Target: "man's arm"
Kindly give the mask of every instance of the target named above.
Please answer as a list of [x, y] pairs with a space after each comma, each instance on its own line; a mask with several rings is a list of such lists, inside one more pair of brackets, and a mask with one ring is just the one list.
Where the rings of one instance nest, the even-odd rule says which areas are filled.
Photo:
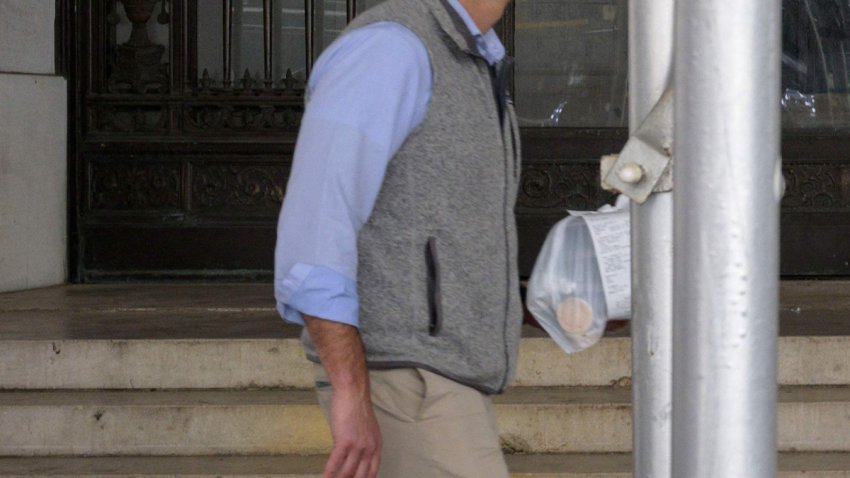
[[399, 24], [383, 22], [370, 25], [346, 34], [327, 48], [317, 62], [310, 77], [310, 98], [305, 107], [278, 225], [275, 258], [275, 294], [279, 311], [286, 320], [303, 325], [302, 314], [358, 326], [356, 287], [357, 267], [357, 234], [369, 218], [380, 191], [388, 164], [398, 148], [425, 116], [431, 88], [431, 72], [427, 50], [414, 34]]
[[372, 407], [364, 352], [358, 329], [357, 290], [357, 234], [370, 215], [379, 193], [387, 165], [397, 149], [424, 117], [430, 95], [431, 73], [427, 50], [414, 34], [401, 25], [376, 23], [349, 33], [329, 47], [317, 62], [310, 78], [310, 99], [306, 106], [279, 222], [275, 272], [275, 291], [278, 309], [287, 320], [305, 325], [331, 382], [330, 424], [334, 442], [333, 451], [324, 473], [325, 478], [375, 478], [380, 454], [380, 435]]
[[351, 477], [362, 478], [373, 478], [377, 473], [380, 460], [381, 438], [379, 429], [373, 410], [370, 396], [369, 381], [364, 352], [358, 329], [352, 326], [305, 315], [305, 324], [324, 368], [328, 375], [332, 387], [330, 418], [333, 447], [329, 460], [324, 471], [323, 478]]

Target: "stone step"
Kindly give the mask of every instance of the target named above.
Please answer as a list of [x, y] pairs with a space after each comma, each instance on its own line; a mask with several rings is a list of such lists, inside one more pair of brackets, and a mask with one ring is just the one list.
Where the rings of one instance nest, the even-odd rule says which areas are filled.
[[[241, 478], [320, 478], [326, 456], [206, 456], [184, 457], [66, 457], [0, 458], [0, 477], [25, 476], [51, 478], [133, 476], [187, 478], [209, 478], [218, 477]], [[627, 454], [545, 454], [541, 455], [507, 455], [506, 460], [514, 478], [631, 478], [631, 457]], [[850, 453], [781, 453], [779, 457], [779, 478], [847, 478], [850, 474]]]
[[[313, 382], [312, 366], [305, 360], [299, 340], [295, 338], [272, 339], [187, 339], [165, 340], [20, 340], [0, 341], [0, 389], [10, 390], [57, 389], [185, 389], [310, 388]], [[567, 356], [550, 338], [537, 336], [524, 338], [521, 345], [519, 366], [515, 386], [602, 386], [627, 383], [631, 374], [630, 343], [629, 338], [607, 338], [584, 352]], [[779, 377], [781, 385], [850, 385], [850, 363], [847, 359], [850, 337], [781, 337], [779, 348]]]
[[[286, 388], [307, 389], [313, 386], [313, 368], [305, 358], [300, 341], [295, 338], [273, 339], [190, 339], [168, 340], [22, 340], [0, 341], [0, 389], [10, 390], [57, 389], [213, 389]], [[620, 382], [630, 375], [630, 355], [628, 339], [607, 339], [585, 352], [568, 357], [548, 337], [524, 338], [521, 347], [521, 358], [516, 384], [527, 386], [602, 386]], [[843, 377], [837, 372], [828, 377], [840, 382]]]
[[[164, 340], [18, 340], [0, 341], [0, 389], [11, 390], [60, 389], [173, 389], [311, 388], [313, 381], [312, 366], [304, 357], [300, 342], [295, 338], [272, 339], [186, 339]], [[631, 374], [631, 354], [629, 338], [607, 338], [584, 352], [567, 356], [549, 337], [523, 337], [520, 349], [520, 359], [515, 385], [533, 387], [556, 386], [602, 386], [627, 383]], [[850, 385], [850, 364], [847, 360], [850, 337], [781, 337], [779, 345], [779, 380], [782, 385]]]
[[[65, 391], [0, 392], [0, 456], [73, 455], [184, 455], [313, 454], [327, 452], [330, 445], [329, 433], [313, 393], [308, 391], [257, 390], [253, 391], [116, 391], [69, 392]], [[621, 387], [586, 388], [574, 387], [548, 387], [544, 388], [515, 388], [495, 400], [504, 448], [510, 452], [545, 453], [629, 452], [631, 444], [630, 389]], [[779, 446], [782, 451], [850, 451], [850, 387], [790, 387], [780, 391], [779, 420]]]
[[[185, 389], [310, 388], [313, 378], [298, 341], [299, 327], [284, 325], [275, 311], [270, 284], [111, 284], [107, 285], [76, 285], [0, 294], [0, 390], [29, 389]], [[850, 385], [850, 368], [844, 351], [850, 346], [850, 281], [783, 281], [780, 318], [779, 373], [782, 385]], [[628, 383], [630, 372], [630, 345], [626, 329], [581, 353], [567, 356], [543, 332], [526, 326], [516, 384], [522, 386], [602, 386]]]

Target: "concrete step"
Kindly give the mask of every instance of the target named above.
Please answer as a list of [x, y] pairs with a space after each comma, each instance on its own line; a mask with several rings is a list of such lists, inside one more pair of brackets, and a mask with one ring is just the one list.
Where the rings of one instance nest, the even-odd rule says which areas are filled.
[[[305, 358], [300, 341], [295, 338], [274, 339], [184, 339], [146, 340], [13, 340], [0, 342], [0, 389], [182, 389], [311, 388], [313, 384], [313, 368]], [[627, 379], [630, 374], [629, 346], [628, 339], [610, 339], [583, 353], [567, 357], [548, 337], [523, 338], [517, 384], [531, 386], [570, 385], [603, 386]], [[841, 373], [834, 373], [830, 378], [841, 380]]]
[[[183, 389], [310, 388], [313, 382], [312, 368], [304, 357], [300, 342], [297, 338], [253, 339], [231, 339], [85, 340], [16, 340], [0, 341], [0, 389]], [[519, 368], [515, 382], [516, 386], [603, 386], [628, 383], [631, 373], [630, 342], [628, 338], [607, 338], [584, 352], [567, 356], [550, 338], [537, 335], [524, 338], [521, 344]], [[779, 364], [780, 384], [785, 385], [850, 385], [850, 362], [846, 351], [850, 349], [850, 337], [782, 337], [780, 341]]]
[[[328, 452], [330, 444], [329, 433], [313, 393], [308, 391], [259, 391], [240, 391], [0, 392], [0, 456], [73, 455], [151, 455], [314, 454]], [[629, 452], [631, 444], [630, 389], [621, 387], [588, 388], [576, 387], [547, 387], [543, 388], [515, 388], [495, 400], [504, 448], [512, 452], [531, 453], [572, 453]], [[781, 390], [779, 410], [779, 446], [782, 451], [850, 451], [850, 387], [792, 387]]]
[[[247, 478], [320, 478], [326, 456], [291, 456], [207, 456], [185, 457], [70, 457], [0, 458], [0, 477], [25, 476], [50, 478], [134, 476], [211, 478], [216, 477]], [[546, 455], [506, 455], [512, 478], [631, 478], [631, 457], [627, 454], [550, 454]], [[779, 455], [779, 478], [847, 478], [850, 474], [850, 453], [784, 453]]]
[[[274, 309], [270, 284], [125, 284], [121, 285], [76, 285], [0, 294], [0, 389], [185, 389], [310, 388], [313, 377], [297, 340], [300, 328], [284, 325]], [[850, 367], [845, 352], [850, 344], [850, 281], [783, 281], [780, 320], [779, 372], [782, 385], [850, 385]], [[541, 331], [526, 327], [516, 384], [522, 386], [602, 386], [628, 383], [630, 374], [630, 345], [626, 329], [582, 353], [567, 356]]]

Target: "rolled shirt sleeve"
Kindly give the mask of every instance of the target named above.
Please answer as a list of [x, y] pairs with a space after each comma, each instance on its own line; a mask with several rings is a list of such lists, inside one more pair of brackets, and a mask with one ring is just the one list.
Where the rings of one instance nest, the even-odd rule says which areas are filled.
[[297, 142], [285, 198], [279, 217], [275, 258], [275, 294], [278, 312], [288, 321], [303, 325], [303, 314], [359, 327], [357, 287], [357, 235], [371, 214], [389, 161], [409, 134], [424, 118], [431, 92], [431, 71], [427, 51], [417, 36], [399, 24], [382, 21], [350, 32], [332, 44], [317, 61], [308, 86], [308, 99]]
[[297, 262], [288, 272], [283, 279], [277, 304], [278, 312], [289, 322], [304, 325], [303, 316], [305, 314], [332, 320], [354, 326], [358, 326], [358, 305], [356, 284], [354, 280], [344, 276], [333, 270], [323, 266], [315, 266]]

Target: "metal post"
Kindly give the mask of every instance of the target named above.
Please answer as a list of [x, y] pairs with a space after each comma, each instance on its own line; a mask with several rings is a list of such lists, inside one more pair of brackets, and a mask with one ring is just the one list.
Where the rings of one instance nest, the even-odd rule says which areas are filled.
[[271, 0], [263, 0], [263, 34], [264, 56], [264, 82], [266, 89], [271, 89], [274, 83], [273, 74], [273, 7]]
[[232, 0], [223, 0], [223, 15], [222, 19], [223, 41], [223, 84], [224, 88], [230, 88], [231, 84], [232, 44]]
[[357, 13], [357, 5], [356, 0], [346, 0], [346, 23], [350, 23], [355, 17]]
[[677, 5], [675, 69], [676, 99], [675, 111], [674, 232], [674, 312], [677, 319], [674, 325], [673, 477], [695, 478], [774, 478], [776, 471], [776, 435], [779, 227], [779, 203], [782, 187], [780, 156], [780, 2], [776, 0], [683, 0]]
[[[631, 207], [632, 252], [632, 291], [633, 431], [634, 476], [642, 478], [669, 478], [671, 469], [672, 339], [672, 193], [655, 193], [642, 205], [633, 203]], [[640, 125], [669, 85], [672, 74], [673, 44], [674, 0], [629, 0], [629, 70], [630, 86], [629, 123], [632, 133]]]
[[315, 0], [313, 3], [312, 21], [313, 39], [313, 50], [312, 61], [314, 65], [320, 53], [325, 49], [325, 44], [326, 4], [325, 6], [326, 0]]
[[[315, 46], [314, 39], [314, 16], [315, 12], [314, 7], [314, 0], [304, 0], [305, 16], [305, 46], [306, 62], [305, 71], [308, 78], [312, 70], [314, 59], [314, 50]], [[319, 2], [323, 0], [315, 0]]]

